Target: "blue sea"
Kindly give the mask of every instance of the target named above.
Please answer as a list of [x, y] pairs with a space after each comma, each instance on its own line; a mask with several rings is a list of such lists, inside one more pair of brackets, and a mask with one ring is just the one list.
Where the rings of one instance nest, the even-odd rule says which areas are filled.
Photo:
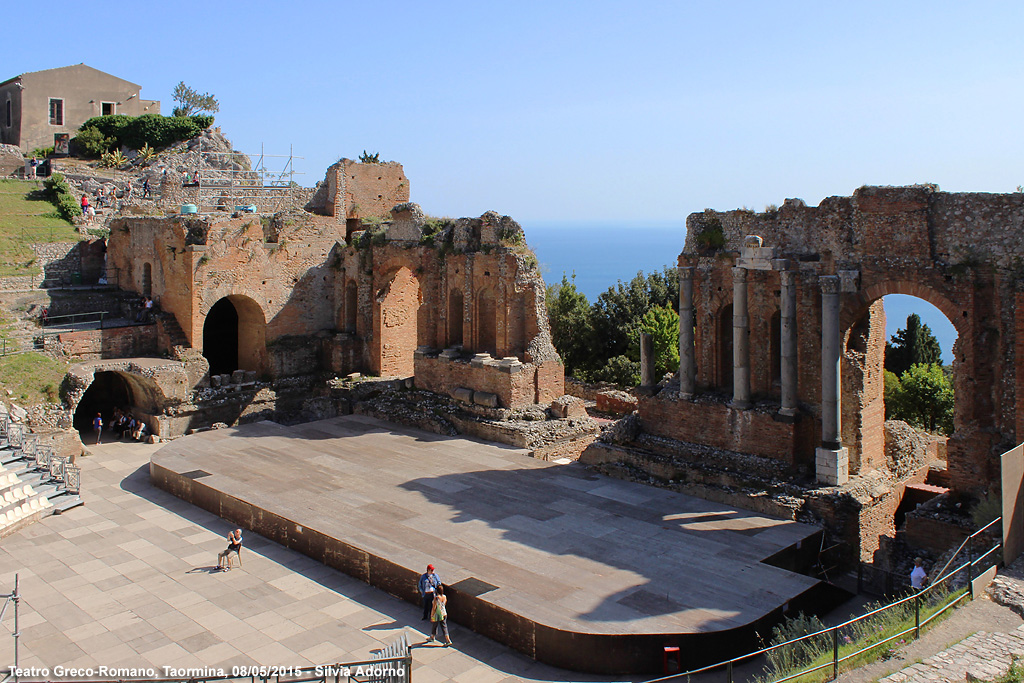
[[[590, 222], [586, 223], [542, 221], [524, 222], [527, 242], [537, 255], [542, 275], [547, 285], [560, 282], [564, 274], [570, 277], [575, 273], [575, 284], [591, 303], [604, 291], [620, 282], [629, 282], [640, 270], [646, 274], [675, 266], [685, 241], [685, 222], [681, 220], [677, 222]], [[889, 338], [905, 325], [907, 316], [916, 312], [939, 340], [944, 364], [952, 363], [952, 346], [957, 333], [948, 319], [935, 307], [921, 299], [903, 295], [891, 295], [884, 298]]]

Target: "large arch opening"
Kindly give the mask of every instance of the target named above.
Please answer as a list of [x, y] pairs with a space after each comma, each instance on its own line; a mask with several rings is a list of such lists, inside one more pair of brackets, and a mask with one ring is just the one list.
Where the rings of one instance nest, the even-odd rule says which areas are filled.
[[130, 412], [136, 402], [130, 383], [121, 373], [113, 371], [102, 371], [95, 374], [92, 382], [79, 402], [73, 417], [73, 427], [82, 434], [83, 442], [92, 432], [92, 422], [98, 412], [101, 416], [105, 427], [109, 425], [116, 407], [125, 412]]
[[[936, 444], [930, 449], [934, 456], [944, 461], [946, 439], [960, 427], [965, 415], [964, 402], [970, 400], [967, 391], [959, 391], [965, 380], [957, 371], [963, 360], [958, 340], [967, 316], [940, 295], [917, 286], [896, 282], [877, 285], [864, 292], [860, 306], [853, 310], [844, 327], [844, 354], [842, 366], [842, 440], [849, 447], [851, 472], [888, 468], [902, 470], [908, 463], [890, 461], [895, 452], [887, 452], [885, 429], [886, 419], [898, 419], [930, 435], [923, 438]], [[906, 333], [909, 316], [916, 316], [921, 324], [917, 332], [917, 349], [907, 349], [906, 365], [893, 364], [894, 356], [904, 347], [916, 343]], [[923, 338], [930, 338], [929, 350], [921, 346]]]
[[409, 268], [402, 266], [395, 271], [390, 281], [378, 292], [377, 301], [379, 307], [377, 336], [380, 344], [379, 358], [380, 362], [379, 371], [381, 375], [406, 377], [414, 375], [414, 355], [419, 342], [419, 311], [422, 301], [419, 281]]
[[207, 314], [203, 329], [203, 353], [210, 365], [210, 374], [227, 374], [239, 369], [260, 372], [264, 370], [265, 348], [265, 317], [259, 305], [250, 298], [240, 295], [232, 295], [216, 301]]

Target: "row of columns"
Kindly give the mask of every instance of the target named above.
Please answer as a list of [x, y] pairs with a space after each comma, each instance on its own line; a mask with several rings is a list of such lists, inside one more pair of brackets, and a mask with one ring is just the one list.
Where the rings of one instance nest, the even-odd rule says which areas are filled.
[[[836, 276], [820, 276], [819, 281], [822, 292], [821, 360], [822, 396], [821, 406], [822, 430], [821, 450], [846, 453], [841, 444], [840, 323], [840, 278]], [[797, 381], [796, 272], [784, 268], [780, 273], [780, 314], [781, 398], [780, 415], [791, 419], [797, 415]], [[750, 408], [750, 359], [747, 269], [735, 266], [732, 270], [733, 285], [733, 407], [740, 410]], [[692, 398], [696, 390], [693, 297], [694, 267], [679, 267], [680, 352], [680, 396], [684, 399]], [[837, 483], [843, 483], [843, 477], [836, 473]], [[784, 267], [786, 262], [777, 262]]]

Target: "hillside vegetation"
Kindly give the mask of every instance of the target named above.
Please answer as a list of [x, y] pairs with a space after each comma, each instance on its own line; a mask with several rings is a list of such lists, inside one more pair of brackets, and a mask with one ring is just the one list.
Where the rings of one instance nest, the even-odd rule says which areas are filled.
[[42, 181], [29, 182], [17, 180], [0, 180], [0, 276], [41, 274], [30, 245], [34, 243], [78, 241], [79, 234], [73, 225], [58, 214], [53, 204], [45, 198]]

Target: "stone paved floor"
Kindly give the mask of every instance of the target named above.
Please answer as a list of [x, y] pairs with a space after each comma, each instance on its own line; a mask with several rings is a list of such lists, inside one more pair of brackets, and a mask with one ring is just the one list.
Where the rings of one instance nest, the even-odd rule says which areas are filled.
[[972, 679], [991, 681], [1006, 673], [1010, 666], [1011, 658], [1024, 656], [1024, 625], [1009, 633], [978, 632], [945, 650], [881, 679], [879, 683], [924, 683], [959, 682]]
[[[115, 443], [91, 448], [93, 456], [81, 459], [86, 506], [43, 520], [0, 541], [0, 593], [11, 590], [15, 573], [21, 575], [21, 666], [226, 666], [250, 663], [285, 665], [361, 660], [405, 630], [416, 645], [425, 641], [417, 608], [253, 534], [247, 535], [242, 568], [227, 572], [210, 572], [230, 527], [226, 522], [149, 485], [148, 461], [156, 446]], [[451, 631], [456, 648], [415, 647], [413, 676], [416, 682], [492, 683], [502, 681], [607, 681], [612, 679], [568, 672], [539, 664], [503, 646], [454, 626]], [[0, 625], [0, 664], [11, 662], [13, 618], [9, 612]]]

